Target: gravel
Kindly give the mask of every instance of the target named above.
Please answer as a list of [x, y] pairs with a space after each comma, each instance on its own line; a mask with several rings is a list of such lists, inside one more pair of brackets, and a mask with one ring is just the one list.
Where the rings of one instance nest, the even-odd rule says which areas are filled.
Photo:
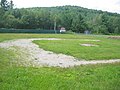
[[50, 51], [46, 51], [40, 48], [39, 47], [39, 46], [31, 42], [34, 40], [60, 40], [62, 39], [52, 38], [33, 38], [31, 39], [20, 39], [7, 41], [0, 43], [0, 48], [4, 48], [12, 50], [16, 52], [20, 52], [18, 54], [19, 60], [20, 58], [19, 62], [20, 60], [24, 66], [29, 66], [38, 67], [45, 66], [52, 67], [50, 66], [57, 67], [63, 67], [63, 68], [76, 66], [79, 65], [93, 64], [104, 63], [109, 63], [120, 62], [120, 59], [108, 60], [95, 60], [91, 61], [79, 60], [75, 59], [74, 57], [62, 54], [56, 54]]

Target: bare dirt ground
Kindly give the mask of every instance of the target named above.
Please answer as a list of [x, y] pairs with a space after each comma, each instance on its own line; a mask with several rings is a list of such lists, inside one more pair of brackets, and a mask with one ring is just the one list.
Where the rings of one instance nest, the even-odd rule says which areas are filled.
[[0, 48], [3, 48], [8, 49], [13, 51], [17, 54], [16, 59], [17, 57], [17, 62], [19, 65], [30, 66], [34, 67], [49, 66], [58, 67], [56, 66], [61, 67], [68, 67], [80, 65], [92, 64], [107, 63], [111, 63], [120, 62], [120, 59], [108, 60], [96, 60], [90, 61], [80, 60], [76, 60], [74, 57], [62, 54], [56, 54], [52, 52], [43, 50], [44, 49], [39, 48], [39, 46], [31, 42], [34, 40], [60, 40], [62, 39], [50, 38], [33, 38], [31, 39], [20, 39], [7, 41], [0, 43]]
[[120, 39], [120, 36], [111, 36], [107, 38], [116, 39]]

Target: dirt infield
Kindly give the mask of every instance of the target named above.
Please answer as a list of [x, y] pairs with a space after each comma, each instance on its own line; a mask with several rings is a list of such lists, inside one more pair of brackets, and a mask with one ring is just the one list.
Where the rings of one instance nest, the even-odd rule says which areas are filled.
[[120, 62], [120, 59], [112, 60], [96, 60], [90, 61], [80, 60], [76, 60], [74, 57], [62, 54], [58, 54], [48, 51], [42, 50], [44, 49], [39, 48], [39, 46], [31, 42], [34, 40], [60, 40], [62, 39], [50, 38], [34, 38], [32, 39], [20, 39], [7, 41], [0, 43], [0, 48], [4, 48], [7, 49], [12, 50], [16, 53], [17, 53], [18, 64], [19, 62], [22, 65], [27, 66], [38, 67], [43, 66], [47, 66], [51, 67], [49, 66], [60, 67], [69, 67], [79, 65], [93, 64], [104, 63], [109, 63]]

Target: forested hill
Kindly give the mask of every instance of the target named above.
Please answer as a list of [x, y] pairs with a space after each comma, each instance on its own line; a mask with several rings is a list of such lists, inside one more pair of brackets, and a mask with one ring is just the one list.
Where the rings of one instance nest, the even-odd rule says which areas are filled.
[[120, 14], [114, 13], [106, 12], [95, 10], [84, 8], [76, 6], [61, 6], [57, 7], [43, 7], [29, 8], [15, 9], [11, 9], [7, 11], [2, 10], [2, 7], [0, 10], [0, 28], [8, 28], [25, 29], [45, 29], [49, 30], [54, 29], [54, 25], [56, 22], [56, 29], [59, 29], [60, 27], [64, 27], [67, 29], [65, 30], [70, 30], [75, 32], [79, 32], [81, 33], [85, 31], [85, 30], [89, 30], [93, 33], [104, 33], [102, 34], [116, 33], [116, 34], [120, 33]]

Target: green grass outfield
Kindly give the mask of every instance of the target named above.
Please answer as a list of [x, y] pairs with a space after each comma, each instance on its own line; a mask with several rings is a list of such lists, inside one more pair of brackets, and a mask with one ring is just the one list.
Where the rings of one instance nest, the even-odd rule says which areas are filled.
[[[88, 65], [74, 67], [68, 68], [50, 67], [46, 67], [36, 68], [30, 67], [16, 66], [16, 64], [14, 64], [14, 60], [16, 60], [15, 55], [16, 57], [16, 53], [13, 52], [8, 50], [2, 49], [0, 47], [0, 90], [119, 90], [120, 88], [120, 63], [108, 64]], [[38, 34], [0, 34], [0, 42], [7, 40], [13, 39], [24, 38], [48, 38], [46, 37], [55, 38], [74, 39], [75, 39], [75, 42], [76, 43], [82, 43], [83, 41], [76, 40], [77, 39], [97, 39], [101, 40], [102, 44], [106, 44], [104, 47], [111, 45], [108, 48], [112, 46], [114, 46], [110, 44], [115, 44], [113, 45], [118, 46], [120, 45], [120, 41], [119, 40], [107, 39], [107, 36], [96, 36], [74, 35], [58, 35]], [[58, 46], [59, 41], [55, 41], [49, 42], [48, 40], [48, 43], [52, 44], [53, 43], [57, 45]], [[74, 42], [74, 40], [66, 41], [67, 42], [64, 41], [60, 43], [69, 43]], [[46, 43], [47, 46], [47, 41], [40, 41], [40, 44], [42, 44]], [[100, 44], [100, 42], [92, 42], [90, 43], [95, 43]]]
[[[40, 41], [42, 40], [38, 41], [34, 41], [34, 43], [38, 44], [40, 47], [46, 50], [55, 52], [56, 53], [62, 53], [64, 54], [73, 56], [77, 58], [78, 59], [93, 60], [98, 60], [113, 59], [119, 59], [120, 57], [120, 40], [103, 39], [98, 39], [102, 41], [97, 42], [95, 41], [88, 41], [91, 40], [95, 40], [93, 39], [97, 40], [94, 36], [94, 38], [86, 40], [87, 39], [80, 39], [64, 40], [50, 41], [46, 40]], [[85, 46], [81, 46], [81, 44], [89, 44], [98, 45], [96, 46], [87, 47]], [[83, 37], [85, 37], [84, 35]]]

